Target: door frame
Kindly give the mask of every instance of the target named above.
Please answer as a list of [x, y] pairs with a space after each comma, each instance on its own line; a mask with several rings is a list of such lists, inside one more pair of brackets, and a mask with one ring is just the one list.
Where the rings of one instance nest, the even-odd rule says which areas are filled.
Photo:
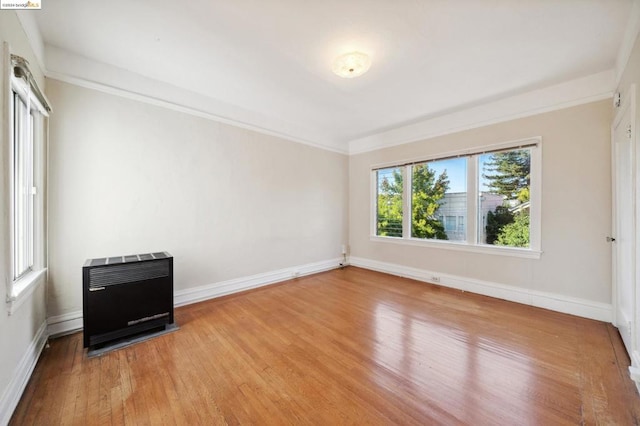
[[[640, 235], [638, 231], [640, 223], [640, 167], [640, 148], [638, 144], [636, 116], [636, 85], [632, 84], [622, 96], [621, 103], [616, 112], [611, 127], [611, 145], [612, 209], [612, 234], [613, 238], [618, 238], [616, 191], [617, 183], [616, 150], [615, 130], [628, 110], [630, 115], [630, 145], [632, 158], [631, 183], [631, 191], [633, 198], [631, 202], [634, 238], [632, 244], [633, 296], [630, 330], [629, 330], [631, 345], [629, 356], [631, 361], [630, 376], [636, 382], [636, 386], [640, 391], [640, 354], [638, 346], [640, 337]], [[611, 257], [612, 263], [612, 324], [619, 328], [618, 305], [617, 248], [612, 245]]]
[[[638, 223], [637, 201], [640, 195], [638, 181], [638, 170], [639, 165], [637, 157], [637, 148], [634, 139], [633, 131], [635, 114], [635, 84], [633, 84], [622, 97], [620, 106], [617, 109], [611, 127], [611, 151], [612, 217], [611, 231], [614, 238], [618, 238], [617, 219], [617, 172], [615, 138], [615, 132], [616, 128], [624, 116], [625, 112], [629, 109], [631, 117], [632, 132], [631, 145], [630, 145], [633, 158], [631, 182], [632, 186], [632, 193], [635, 195], [632, 201], [632, 206], [634, 222], [634, 229]], [[617, 265], [617, 248], [612, 244], [612, 322], [616, 327], [620, 326], [617, 311], [617, 289], [618, 285], [616, 264]], [[634, 278], [638, 278], [637, 268], [638, 260], [635, 256], [633, 259], [634, 273]], [[636, 237], [634, 243], [635, 248], [640, 240], [636, 228]]]

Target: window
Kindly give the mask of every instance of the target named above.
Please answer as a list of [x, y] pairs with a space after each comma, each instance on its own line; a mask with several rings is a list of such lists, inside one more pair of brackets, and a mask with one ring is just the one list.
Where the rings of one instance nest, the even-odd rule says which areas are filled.
[[35, 193], [34, 183], [33, 156], [34, 147], [33, 138], [35, 132], [34, 113], [28, 109], [27, 104], [19, 94], [14, 91], [13, 96], [13, 193], [12, 207], [13, 227], [13, 277], [15, 281], [33, 268], [34, 202], [33, 198]]
[[464, 224], [465, 220], [465, 217], [463, 216], [458, 216], [458, 229], [456, 229], [460, 232], [464, 232], [465, 230]]
[[450, 159], [420, 163], [410, 166], [412, 184], [411, 205], [412, 210], [411, 231], [411, 237], [416, 238], [461, 241], [467, 240], [464, 232], [459, 232], [457, 228], [457, 216], [466, 215], [467, 193], [466, 160], [462, 158]]
[[377, 191], [376, 202], [376, 235], [392, 237], [402, 237], [403, 233], [403, 181], [402, 170], [398, 168], [381, 169], [376, 172]]
[[[5, 164], [10, 173], [10, 195], [11, 273], [12, 279], [7, 288], [10, 314], [21, 305], [38, 283], [42, 283], [45, 270], [45, 231], [44, 208], [45, 166], [46, 145], [45, 118], [50, 110], [46, 99], [37, 86], [25, 60], [15, 55], [10, 55], [11, 69], [7, 76], [10, 90], [5, 93], [9, 113], [7, 124], [10, 155]], [[9, 54], [5, 48], [4, 55]]]
[[530, 198], [531, 148], [510, 150], [480, 155], [478, 168], [480, 187], [478, 242], [485, 244], [528, 248], [530, 244], [530, 222], [529, 218]]
[[[392, 241], [384, 237], [393, 237], [394, 242], [424, 245], [437, 245], [437, 247], [505, 254], [527, 257], [540, 257], [540, 209], [541, 141], [536, 138], [512, 143], [495, 145], [469, 152], [455, 153], [430, 160], [415, 161], [374, 170], [376, 186], [375, 231], [371, 234], [379, 241]], [[403, 181], [411, 182], [411, 186], [403, 185]], [[410, 218], [405, 217], [406, 211], [410, 211]]]

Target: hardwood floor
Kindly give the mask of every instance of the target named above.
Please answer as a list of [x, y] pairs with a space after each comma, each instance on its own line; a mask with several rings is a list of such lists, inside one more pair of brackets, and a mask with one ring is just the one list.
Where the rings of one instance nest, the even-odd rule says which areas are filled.
[[176, 318], [181, 330], [89, 360], [82, 347], [81, 333], [52, 340], [42, 356], [10, 424], [189, 424], [427, 424], [550, 425], [573, 424], [639, 424], [640, 399], [627, 373], [629, 362], [616, 329], [607, 324], [360, 269], [350, 267], [176, 309]]

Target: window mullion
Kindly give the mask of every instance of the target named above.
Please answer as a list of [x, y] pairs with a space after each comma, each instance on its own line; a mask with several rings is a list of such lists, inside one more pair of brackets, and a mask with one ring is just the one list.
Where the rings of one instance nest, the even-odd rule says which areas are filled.
[[467, 156], [467, 219], [466, 240], [468, 244], [477, 244], [478, 234], [478, 224], [479, 220], [478, 215], [478, 190], [479, 186], [477, 168], [478, 165], [477, 156]]
[[412, 166], [411, 165], [403, 167], [403, 228], [402, 237], [406, 239], [411, 237], [411, 219], [412, 211], [411, 213], [412, 181]]
[[542, 157], [542, 148], [541, 144], [536, 147], [531, 149], [531, 166], [530, 197], [530, 248], [534, 250], [541, 250], [541, 231], [540, 227], [541, 223], [541, 197], [542, 175], [541, 165]]

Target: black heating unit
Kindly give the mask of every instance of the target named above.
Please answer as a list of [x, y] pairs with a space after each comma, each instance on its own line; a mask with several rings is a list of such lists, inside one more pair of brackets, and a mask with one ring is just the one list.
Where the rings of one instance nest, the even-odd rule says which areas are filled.
[[83, 315], [84, 347], [94, 348], [103, 346], [111, 342], [153, 330], [160, 330], [173, 325], [174, 321], [173, 294], [173, 257], [166, 252], [92, 259], [87, 260], [83, 267]]

